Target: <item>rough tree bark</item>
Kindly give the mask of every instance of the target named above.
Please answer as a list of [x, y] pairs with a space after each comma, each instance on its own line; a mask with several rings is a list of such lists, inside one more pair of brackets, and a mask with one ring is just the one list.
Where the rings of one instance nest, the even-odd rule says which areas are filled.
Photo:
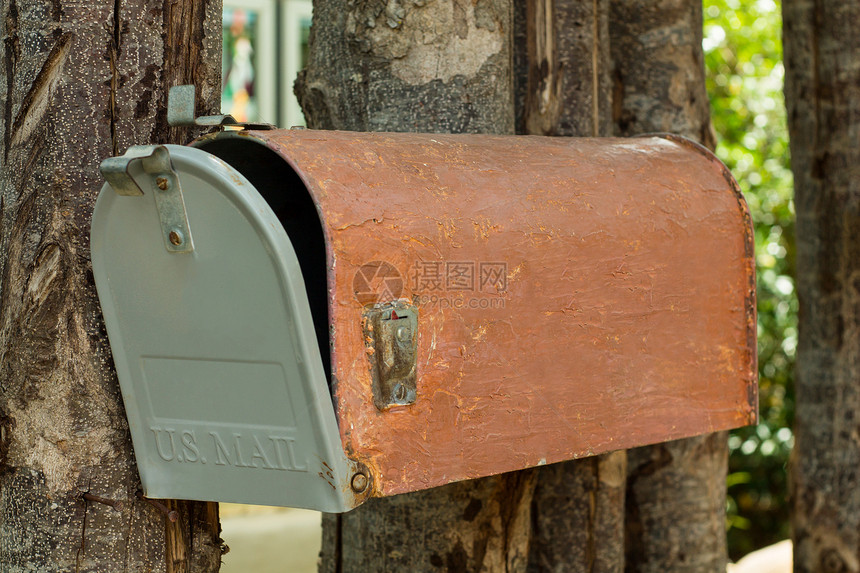
[[518, 3], [517, 31], [524, 27], [525, 50], [521, 43], [516, 55], [525, 59], [523, 69], [518, 69], [518, 81], [525, 83], [524, 100], [516, 102], [522, 107], [520, 132], [538, 135], [579, 136], [605, 137], [613, 135], [612, 96], [612, 70], [609, 29], [610, 0], [595, 0], [588, 2], [577, 0], [529, 0]]
[[310, 128], [363, 131], [400, 131], [466, 133], [513, 133], [514, 120], [510, 35], [512, 20], [510, 0], [482, 0], [472, 3], [456, 0], [444, 0], [426, 3], [422, 0], [349, 2], [344, 0], [318, 0], [314, 5], [314, 24], [311, 30], [309, 64], [297, 80], [297, 94]]
[[[4, 148], [0, 168], [0, 458], [0, 568], [4, 571], [217, 571], [221, 557], [217, 504], [170, 501], [182, 514], [176, 524], [169, 523], [155, 508], [135, 498], [139, 483], [123, 408], [94, 288], [89, 255], [89, 222], [96, 195], [103, 182], [98, 172], [99, 161], [134, 144], [178, 141], [179, 134], [166, 128], [165, 98], [168, 85], [194, 82], [198, 87], [198, 111], [216, 112], [220, 97], [221, 2], [217, 0], [104, 0], [89, 2], [6, 0], [0, 3], [3, 42], [2, 127]], [[82, 499], [85, 492], [122, 502], [121, 509]]]
[[[583, 2], [578, 0], [530, 1], [518, 3], [516, 34], [522, 39], [517, 54], [518, 131], [527, 134], [567, 136], [610, 136], [613, 132], [611, 96], [612, 80], [608, 24], [609, 0]], [[624, 512], [627, 454], [620, 451], [601, 456], [557, 464], [539, 470], [531, 507], [533, 531], [529, 547], [528, 570], [532, 572], [577, 573], [621, 572], [624, 568]]]
[[702, 47], [703, 22], [702, 3], [696, 0], [663, 0], [659, 2], [644, 0], [610, 0], [610, 45], [615, 68], [613, 102], [616, 134], [626, 136], [658, 132], [680, 134], [699, 142], [713, 150], [716, 143], [710, 120], [710, 107], [705, 85], [704, 57]]
[[792, 468], [794, 567], [797, 572], [860, 572], [860, 447], [860, 428], [857, 413], [860, 409], [860, 287], [860, 252], [855, 234], [860, 227], [860, 87], [860, 46], [857, 35], [860, 7], [856, 2], [786, 0], [783, 5], [786, 76], [785, 90], [794, 177], [797, 220], [797, 258], [800, 317], [796, 388], [795, 447]]
[[[725, 483], [728, 456], [727, 435], [722, 433], [629, 450], [626, 509], [626, 570], [630, 572], [725, 572], [727, 559], [725, 527]], [[671, 132], [687, 136], [713, 149], [715, 144], [710, 123], [710, 110], [704, 82], [704, 62], [702, 50], [702, 6], [699, 0], [611, 0], [610, 33], [615, 85], [613, 97], [614, 116], [617, 135], [633, 135], [651, 132]]]

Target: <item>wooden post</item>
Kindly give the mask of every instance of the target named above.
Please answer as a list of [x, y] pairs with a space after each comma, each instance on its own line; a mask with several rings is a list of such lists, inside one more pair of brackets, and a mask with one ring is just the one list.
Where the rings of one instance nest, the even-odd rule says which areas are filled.
[[[569, 0], [542, 1], [529, 0], [517, 22], [517, 29], [524, 28], [522, 36], [526, 42], [524, 65], [518, 68], [518, 80], [525, 88], [519, 103], [522, 107], [520, 131], [527, 134], [569, 136], [610, 136], [613, 131], [611, 96], [612, 78], [608, 27], [609, 1], [582, 2]], [[529, 572], [620, 572], [624, 570], [624, 511], [627, 457], [624, 450], [601, 456], [557, 464], [539, 470], [531, 511], [533, 528], [529, 551]]]
[[[295, 88], [310, 128], [376, 131], [410, 131], [464, 133], [514, 133], [513, 77], [511, 57], [512, 4], [506, 0], [491, 0], [474, 3], [451, 0], [422, 4], [356, 4], [341, 0], [315, 1], [310, 60]], [[343, 516], [325, 515], [321, 571], [339, 572], [452, 570], [525, 571], [528, 555], [531, 499], [535, 481], [534, 472], [517, 472], [384, 499], [375, 499]]]

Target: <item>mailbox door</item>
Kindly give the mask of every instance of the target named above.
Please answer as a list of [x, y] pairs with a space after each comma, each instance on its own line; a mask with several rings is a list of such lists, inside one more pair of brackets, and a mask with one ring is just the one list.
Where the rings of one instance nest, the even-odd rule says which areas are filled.
[[144, 196], [120, 196], [107, 184], [102, 190], [93, 214], [91, 245], [95, 279], [122, 391], [145, 495], [153, 497], [227, 501], [312, 508], [324, 511], [343, 511], [359, 503], [349, 486], [355, 468], [344, 455], [300, 269], [292, 245], [270, 208], [244, 176], [217, 158], [196, 149], [167, 145], [181, 187], [194, 247], [192, 252], [178, 253], [166, 250], [154, 197], [160, 191], [137, 176]]

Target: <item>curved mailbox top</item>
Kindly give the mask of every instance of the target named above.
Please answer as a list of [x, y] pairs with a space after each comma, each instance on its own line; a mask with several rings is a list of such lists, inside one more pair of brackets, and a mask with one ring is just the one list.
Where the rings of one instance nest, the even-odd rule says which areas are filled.
[[326, 304], [316, 307], [317, 335], [330, 344], [329, 372], [342, 446], [352, 460], [365, 465], [372, 481], [372, 495], [389, 495], [497, 473], [755, 423], [757, 416], [755, 289], [752, 227], [745, 202], [727, 169], [705, 149], [680, 138], [592, 139], [275, 130], [216, 134], [194, 143], [245, 173], [271, 202], [282, 196], [309, 198], [299, 221], [287, 206], [278, 213], [294, 244], [318, 225], [319, 249], [301, 263], [307, 277], [318, 276]]
[[[189, 147], [169, 146], [142, 149], [154, 157], [168, 149], [171, 164], [163, 164], [148, 176], [133, 160], [126, 165], [133, 182], [128, 196], [119, 195], [105, 184], [92, 216], [91, 245], [94, 274], [129, 421], [144, 493], [152, 497], [212, 500], [305, 507], [327, 511], [343, 511], [360, 502], [349, 486], [355, 467], [343, 453], [296, 254], [280, 223], [262, 198], [239, 172], [210, 154]], [[165, 247], [155, 198], [170, 192], [178, 179], [193, 241], [191, 252], [170, 252]]]

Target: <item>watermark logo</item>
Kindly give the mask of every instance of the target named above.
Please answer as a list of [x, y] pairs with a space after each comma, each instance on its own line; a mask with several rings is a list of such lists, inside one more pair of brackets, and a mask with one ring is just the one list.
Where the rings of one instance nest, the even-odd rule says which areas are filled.
[[[411, 297], [415, 303], [424, 306], [437, 306], [441, 308], [474, 308], [483, 309], [504, 308], [505, 302], [504, 294], [507, 290], [507, 263], [496, 261], [416, 261], [408, 274], [411, 290]], [[394, 265], [384, 261], [373, 261], [360, 266], [354, 278], [353, 285], [356, 298], [361, 304], [366, 305], [396, 300], [403, 294], [405, 283], [403, 276]]]
[[488, 294], [495, 294], [507, 291], [507, 264], [503, 262], [465, 261], [417, 261], [412, 274], [412, 287], [415, 292], [420, 293], [447, 291], [462, 292], [478, 292]]
[[398, 269], [386, 261], [372, 261], [362, 265], [357, 271], [353, 280], [353, 288], [356, 299], [363, 305], [394, 301], [402, 296], [404, 285], [404, 281]]

